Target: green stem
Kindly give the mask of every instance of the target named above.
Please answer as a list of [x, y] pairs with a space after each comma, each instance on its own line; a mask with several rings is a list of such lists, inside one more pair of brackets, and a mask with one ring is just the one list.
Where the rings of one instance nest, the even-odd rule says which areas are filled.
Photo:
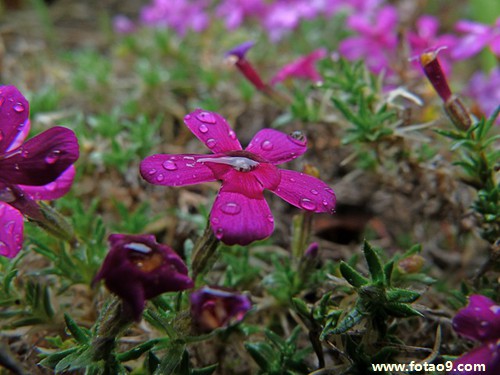
[[217, 258], [217, 251], [219, 240], [215, 236], [211, 227], [208, 222], [207, 225], [202, 236], [198, 240], [194, 247], [193, 251], [192, 270], [192, 277], [195, 282], [198, 277], [203, 275], [208, 272], [215, 262]]

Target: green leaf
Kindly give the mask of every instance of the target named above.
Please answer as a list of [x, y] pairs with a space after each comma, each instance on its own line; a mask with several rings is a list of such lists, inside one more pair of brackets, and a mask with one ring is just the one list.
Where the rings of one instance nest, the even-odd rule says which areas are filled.
[[406, 304], [402, 303], [392, 302], [394, 303], [387, 303], [384, 307], [387, 313], [393, 316], [398, 317], [405, 317], [418, 316], [423, 317], [423, 314]]
[[77, 324], [70, 316], [69, 314], [65, 313], [64, 316], [65, 321], [66, 325], [70, 332], [72, 336], [78, 343], [83, 344], [87, 344], [90, 342], [90, 338], [88, 334], [80, 327]]
[[210, 365], [203, 368], [196, 369], [192, 369], [191, 371], [191, 375], [210, 375], [214, 373], [218, 366], [218, 363], [215, 363], [217, 364]]
[[420, 293], [417, 292], [404, 289], [393, 288], [393, 289], [388, 290], [386, 294], [387, 295], [387, 299], [390, 303], [391, 302], [410, 303], [415, 301], [420, 297]]
[[178, 366], [182, 359], [186, 346], [185, 344], [177, 342], [173, 342], [170, 346], [167, 351], [159, 365], [154, 373], [156, 375], [172, 374], [176, 367]]
[[378, 255], [370, 244], [365, 240], [363, 246], [363, 250], [368, 266], [372, 281], [378, 284], [382, 285], [386, 284], [385, 276], [383, 268], [382, 263]]
[[332, 334], [341, 334], [346, 332], [350, 329], [356, 325], [363, 319], [365, 314], [360, 311], [358, 307], [356, 307], [350, 311], [337, 325], [334, 329], [329, 332], [322, 332], [320, 339], [324, 339], [325, 336]]
[[343, 261], [340, 264], [339, 269], [343, 277], [353, 286], [357, 288], [358, 288], [364, 285], [368, 284], [369, 280], [364, 277], [358, 272], [353, 268]]
[[244, 345], [246, 349], [252, 357], [262, 370], [267, 371], [271, 370], [274, 366], [272, 365], [280, 364], [276, 362], [279, 361], [279, 356], [272, 348], [268, 343], [262, 342], [254, 342], [252, 343], [245, 343]]
[[121, 353], [117, 355], [117, 359], [121, 362], [124, 362], [136, 359], [140, 357], [143, 354], [148, 351], [155, 346], [159, 339], [153, 339], [155, 340], [150, 340], [138, 345], [131, 349], [125, 352]]

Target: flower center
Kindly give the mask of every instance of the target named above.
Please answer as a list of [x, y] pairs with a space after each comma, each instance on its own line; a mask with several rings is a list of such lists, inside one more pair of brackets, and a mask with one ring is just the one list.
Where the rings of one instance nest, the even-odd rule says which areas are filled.
[[205, 163], [207, 162], [212, 163], [223, 164], [231, 166], [236, 170], [240, 172], [249, 172], [255, 169], [260, 163], [245, 156], [220, 156], [222, 157], [210, 158], [201, 158], [196, 161], [198, 162]]
[[164, 262], [164, 258], [161, 253], [155, 251], [151, 248], [145, 244], [133, 242], [123, 246], [130, 251], [127, 255], [129, 260], [141, 271], [147, 272], [151, 272], [157, 269], [162, 266]]

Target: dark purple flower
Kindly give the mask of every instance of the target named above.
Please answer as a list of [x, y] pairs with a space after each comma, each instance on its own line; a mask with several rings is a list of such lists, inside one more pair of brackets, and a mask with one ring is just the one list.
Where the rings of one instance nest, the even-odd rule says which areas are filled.
[[29, 112], [29, 103], [15, 86], [0, 86], [0, 229], [0, 255], [12, 258], [19, 252], [22, 246], [23, 218], [22, 213], [37, 220], [41, 214], [34, 200], [50, 200], [58, 198], [65, 194], [70, 189], [75, 172], [72, 164], [78, 159], [79, 153], [77, 140], [73, 131], [62, 127], [54, 127], [41, 133], [25, 142], [24, 141], [30, 129]]
[[191, 304], [191, 315], [196, 325], [203, 331], [211, 331], [220, 327], [225, 327], [233, 323], [241, 321], [245, 315], [251, 308], [251, 300], [245, 295], [214, 287], [209, 287], [205, 286], [191, 294], [190, 298]]
[[316, 62], [326, 57], [327, 53], [326, 49], [320, 48], [305, 56], [303, 56], [292, 62], [286, 65], [272, 78], [271, 83], [272, 85], [290, 78], [308, 79], [316, 83], [321, 81], [321, 76], [318, 72], [315, 66]]
[[[500, 68], [496, 67], [488, 75], [482, 72], [476, 72], [470, 80], [466, 90], [466, 94], [475, 100], [480, 110], [486, 117], [490, 117], [498, 106], [500, 105]], [[500, 116], [495, 122], [500, 123]]]
[[193, 287], [193, 283], [188, 274], [188, 270], [181, 257], [169, 247], [165, 245], [157, 243], [153, 235], [135, 235], [111, 234], [108, 239], [111, 248], [93, 282], [103, 279], [108, 289], [120, 297], [131, 310], [135, 319], [139, 320], [145, 305], [145, 301], [166, 292], [182, 291]]
[[265, 188], [291, 204], [311, 212], [324, 212], [333, 213], [335, 206], [335, 195], [332, 189], [322, 181], [306, 174], [284, 169], [278, 169], [276, 165], [295, 159], [306, 151], [306, 140], [302, 133], [296, 132], [289, 135], [273, 129], [263, 129], [258, 132], [244, 150], [225, 119], [216, 113], [199, 109], [185, 116], [184, 121], [188, 128], [215, 154], [209, 155], [177, 155], [159, 154], [150, 156], [143, 160], [140, 166], [141, 175], [149, 182], [157, 185], [180, 186], [218, 180], [223, 182], [210, 214], [210, 223], [216, 237], [225, 243], [246, 245], [254, 241], [268, 237], [274, 229], [274, 220], [263, 194]]
[[454, 366], [456, 370], [459, 365], [464, 365], [473, 364], [485, 364], [486, 372], [464, 371], [455, 370], [452, 374], [465, 374], [470, 375], [475, 374], [492, 375], [496, 375], [500, 373], [500, 306], [490, 299], [481, 295], [470, 295], [468, 305], [459, 311], [453, 320], [453, 327], [455, 331], [464, 336], [474, 340], [480, 341], [482, 345], [466, 354], [454, 361]]
[[459, 39], [452, 52], [452, 58], [460, 60], [470, 58], [478, 53], [487, 46], [489, 46], [491, 50], [496, 56], [500, 56], [500, 18], [498, 18], [493, 26], [488, 25], [466, 20], [458, 21], [454, 29], [467, 35]]
[[339, 53], [349, 60], [354, 60], [363, 59], [370, 70], [376, 74], [383, 71], [390, 72], [390, 58], [394, 53], [397, 46], [397, 34], [398, 14], [396, 8], [389, 6], [385, 6], [377, 12], [372, 12], [365, 14], [352, 14], [347, 21], [347, 26], [359, 34], [347, 38], [342, 41], [339, 46]]

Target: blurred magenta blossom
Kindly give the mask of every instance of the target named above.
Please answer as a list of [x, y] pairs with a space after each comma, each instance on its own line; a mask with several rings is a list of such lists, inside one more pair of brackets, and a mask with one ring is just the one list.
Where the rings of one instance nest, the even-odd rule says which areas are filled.
[[94, 279], [94, 283], [104, 279], [107, 288], [121, 298], [135, 320], [139, 320], [145, 306], [145, 301], [166, 292], [182, 291], [194, 287], [193, 282], [188, 275], [188, 269], [179, 255], [167, 245], [157, 243], [154, 235], [141, 235], [111, 234], [108, 239], [110, 245], [110, 249], [99, 272]]
[[[500, 106], [500, 68], [497, 67], [488, 74], [481, 72], [475, 73], [470, 80], [465, 93], [469, 96], [474, 99], [483, 114], [484, 113], [485, 117], [490, 117], [498, 106]], [[496, 122], [500, 124], [500, 118], [497, 118]]]
[[115, 31], [119, 34], [130, 34], [136, 31], [137, 28], [134, 22], [129, 18], [123, 15], [119, 15], [113, 18], [113, 27]]
[[458, 311], [453, 320], [453, 327], [456, 332], [468, 338], [479, 341], [482, 345], [472, 350], [454, 361], [455, 369], [460, 364], [486, 364], [486, 372], [455, 371], [450, 374], [460, 375], [465, 374], [470, 375], [474, 374], [491, 375], [496, 375], [500, 373], [500, 305], [485, 296], [479, 295], [471, 295], [469, 298], [469, 304], [464, 308]]
[[500, 16], [493, 25], [487, 25], [467, 20], [460, 20], [455, 26], [455, 30], [466, 35], [460, 38], [452, 52], [452, 58], [460, 60], [469, 58], [480, 52], [486, 47], [489, 46], [491, 50], [496, 56], [500, 57]]
[[347, 27], [356, 32], [356, 35], [348, 37], [342, 41], [339, 46], [339, 53], [350, 61], [362, 59], [366, 62], [368, 69], [377, 75], [383, 71], [387, 73], [391, 73], [391, 56], [394, 55], [397, 45], [397, 36], [398, 14], [396, 8], [392, 6], [385, 6], [375, 11], [361, 14], [355, 13], [349, 16], [347, 20]]
[[163, 27], [172, 29], [180, 36], [184, 36], [189, 29], [198, 32], [205, 30], [209, 25], [210, 20], [206, 9], [211, 2], [208, 0], [153, 0], [150, 4], [141, 9], [140, 20], [142, 25], [153, 27]]
[[72, 164], [78, 159], [79, 153], [77, 139], [73, 131], [63, 127], [53, 127], [24, 142], [30, 130], [29, 111], [29, 103], [15, 86], [0, 86], [0, 242], [0, 255], [11, 258], [17, 255], [22, 246], [23, 238], [23, 214], [38, 220], [44, 219], [35, 200], [50, 200], [58, 198], [67, 193], [72, 184], [75, 172]]
[[191, 316], [196, 325], [203, 331], [211, 331], [217, 328], [224, 327], [242, 320], [247, 312], [251, 309], [251, 301], [246, 295], [215, 287], [209, 287], [205, 286], [191, 294], [190, 298], [191, 306]]
[[439, 55], [441, 67], [446, 74], [451, 73], [451, 66], [450, 59], [451, 51], [457, 43], [457, 37], [450, 34], [438, 34], [439, 26], [439, 21], [436, 17], [428, 15], [422, 15], [416, 22], [416, 30], [408, 32], [408, 40], [410, 47], [410, 56], [418, 56], [425, 52], [432, 50], [440, 51]]
[[308, 79], [316, 83], [321, 82], [322, 78], [315, 66], [315, 63], [319, 60], [324, 59], [327, 55], [326, 49], [320, 48], [305, 56], [303, 56], [292, 62], [284, 66], [271, 80], [272, 85], [290, 78]]
[[293, 160], [306, 151], [306, 139], [301, 132], [295, 132], [289, 135], [273, 129], [262, 129], [253, 138], [244, 151], [234, 132], [223, 117], [216, 113], [198, 109], [184, 117], [184, 121], [188, 128], [214, 153], [210, 155], [195, 155], [191, 154], [177, 155], [160, 154], [149, 156], [141, 162], [140, 171], [143, 178], [152, 184], [168, 186], [180, 186], [218, 180], [223, 182], [210, 214], [210, 224], [217, 238], [229, 245], [237, 244], [244, 245], [268, 237], [274, 229], [274, 219], [263, 193], [266, 188], [291, 204], [307, 211], [334, 213], [336, 199], [334, 191], [322, 181], [306, 174], [284, 169], [278, 169], [276, 165]]

